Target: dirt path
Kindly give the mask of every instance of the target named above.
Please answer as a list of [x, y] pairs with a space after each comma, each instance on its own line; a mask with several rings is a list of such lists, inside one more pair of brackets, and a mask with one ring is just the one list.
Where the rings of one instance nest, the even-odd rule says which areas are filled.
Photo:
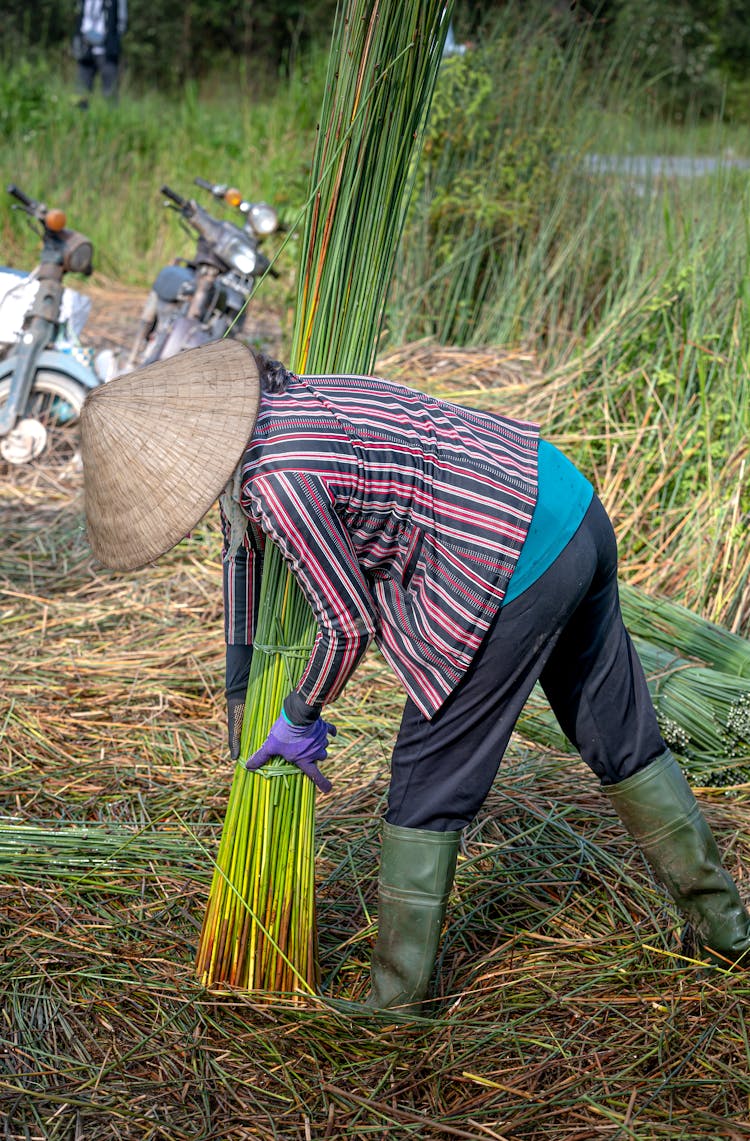
[[136, 334], [140, 314], [146, 295], [146, 290], [113, 284], [88, 284], [81, 289], [91, 300], [91, 310], [82, 337], [86, 343], [94, 345], [97, 350], [103, 348], [127, 350]]
[[[127, 353], [137, 332], [140, 313], [147, 295], [147, 290], [99, 280], [94, 283], [87, 283], [79, 289], [91, 298], [91, 310], [81, 338], [86, 345], [92, 345], [96, 350], [109, 349]], [[264, 308], [255, 302], [251, 302], [252, 309], [247, 321], [246, 330], [253, 342], [271, 356], [277, 356], [281, 353], [282, 341], [282, 329], [280, 315], [272, 309]]]

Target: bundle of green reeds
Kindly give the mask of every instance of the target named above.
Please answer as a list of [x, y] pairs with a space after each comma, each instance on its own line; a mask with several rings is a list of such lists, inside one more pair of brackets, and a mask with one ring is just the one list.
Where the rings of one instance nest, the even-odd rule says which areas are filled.
[[[645, 671], [662, 733], [666, 742], [679, 757], [691, 782], [705, 786], [724, 787], [750, 782], [750, 681], [683, 658], [642, 639], [634, 638], [634, 643]], [[562, 733], [539, 688], [535, 688], [519, 722], [519, 732], [528, 739], [561, 751], [572, 751], [572, 747]]]
[[680, 756], [689, 778], [695, 783], [723, 786], [747, 783], [750, 779], [750, 641], [662, 595], [657, 597], [629, 584], [619, 584], [624, 621], [633, 636], [647, 675], [665, 740]]
[[393, 267], [416, 173], [416, 163], [437, 76], [452, 5], [435, 0], [351, 0], [345, 11], [339, 11], [321, 116], [321, 124], [311, 181], [313, 196], [306, 217], [292, 356], [294, 366], [310, 370], [365, 371], [372, 367]]
[[[279, 759], [256, 773], [247, 773], [241, 763], [235, 771], [197, 957], [198, 976], [206, 983], [221, 981], [250, 989], [278, 991], [314, 990], [317, 979], [314, 895], [314, 786], [292, 765]], [[285, 696], [297, 681], [312, 644], [314, 625], [312, 613], [280, 558], [269, 551], [265, 560], [259, 604], [259, 618], [251, 666], [240, 754], [244, 759], [262, 744]]]
[[646, 673], [664, 739], [682, 757], [690, 778], [718, 785], [750, 782], [750, 681], [689, 661], [641, 639], [633, 639]]
[[665, 597], [655, 597], [630, 584], [620, 583], [621, 606], [626, 626], [634, 637], [685, 658], [696, 658], [713, 669], [740, 678], [750, 678], [750, 641], [718, 624], [705, 619], [689, 609]]
[[[424, 125], [438, 70], [450, 12], [442, 0], [350, 0], [337, 13], [305, 224], [291, 365], [297, 372], [366, 372], [372, 367], [388, 287], [406, 212]], [[236, 769], [198, 953], [198, 974], [205, 984], [223, 982], [259, 990], [310, 992], [316, 985], [314, 882], [314, 789], [293, 766], [280, 763], [249, 774], [240, 762]], [[297, 683], [312, 644], [314, 629], [309, 608], [275, 548], [269, 544], [264, 561], [261, 602], [242, 733], [241, 761], [262, 742], [279, 713], [284, 696]]]
[[30, 823], [20, 818], [0, 819], [0, 874], [31, 882], [53, 882], [56, 886], [71, 885], [80, 890], [103, 891], [115, 895], [142, 895], [143, 877], [151, 875], [155, 866], [168, 867], [171, 873], [197, 879], [207, 879], [200, 844], [191, 842], [191, 838], [184, 830], [170, 831], [163, 828], [111, 826], [98, 822], [83, 825], [51, 820], [40, 823]]

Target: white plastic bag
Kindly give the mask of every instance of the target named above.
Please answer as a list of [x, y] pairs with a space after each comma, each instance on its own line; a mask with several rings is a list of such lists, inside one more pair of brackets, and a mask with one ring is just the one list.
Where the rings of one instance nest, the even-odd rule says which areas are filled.
[[[10, 345], [17, 341], [22, 330], [24, 318], [37, 292], [38, 282], [35, 277], [7, 268], [0, 268], [0, 344]], [[90, 298], [71, 289], [64, 287], [61, 308], [61, 322], [67, 322], [71, 332], [77, 339], [85, 325], [90, 311], [91, 303]]]

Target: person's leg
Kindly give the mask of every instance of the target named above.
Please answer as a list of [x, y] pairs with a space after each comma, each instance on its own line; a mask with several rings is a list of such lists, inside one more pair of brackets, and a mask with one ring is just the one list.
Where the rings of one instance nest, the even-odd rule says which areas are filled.
[[378, 935], [372, 957], [370, 1005], [379, 1009], [410, 1005], [414, 1010], [425, 996], [437, 952], [448, 896], [452, 885], [461, 831], [476, 815], [491, 786], [519, 714], [549, 654], [571, 618], [596, 570], [596, 552], [584, 527], [545, 575], [519, 598], [503, 608], [460, 686], [431, 721], [424, 717], [413, 702], [407, 702], [393, 756], [389, 803], [384, 826], [379, 883]]
[[118, 72], [119, 70], [117, 61], [106, 57], [102, 57], [99, 62], [102, 95], [106, 98], [116, 100], [118, 91]]
[[602, 787], [657, 876], [695, 928], [700, 943], [713, 961], [727, 966], [750, 952], [750, 919], [730, 874], [724, 869], [714, 837], [679, 766], [662, 739], [643, 670], [623, 624], [618, 598], [616, 543], [607, 515], [599, 505], [590, 520], [591, 534], [599, 549], [598, 570], [590, 589], [552, 651], [539, 680], [562, 727], [602, 783]]
[[586, 559], [594, 561], [596, 568], [581, 599], [551, 651], [540, 676], [540, 684], [563, 731], [604, 785], [621, 781], [663, 754], [666, 750], [643, 670], [621, 617], [617, 580], [617, 548], [613, 527], [601, 502], [594, 498], [579, 537], [590, 548]]
[[371, 959], [371, 990], [366, 1003], [374, 1009], [410, 1008], [412, 1013], [418, 1013], [433, 971], [449, 894], [455, 872], [460, 833], [456, 831], [431, 831], [413, 828], [403, 828], [383, 822], [378, 891], [378, 933]]
[[714, 965], [728, 967], [741, 960], [750, 966], [750, 919], [733, 878], [724, 867], [714, 836], [676, 759], [669, 751], [621, 782], [603, 786], [620, 818], [643, 852], [657, 877], [666, 887], [679, 909], [692, 924], [702, 949]]
[[574, 537], [549, 569], [519, 597], [503, 607], [461, 683], [431, 721], [408, 700], [391, 760], [391, 778], [386, 819], [392, 825], [438, 831], [460, 830], [472, 820], [486, 798], [519, 715], [533, 687], [589, 591], [598, 571], [598, 552], [589, 527], [590, 510]]
[[80, 101], [82, 106], [87, 106], [86, 94], [92, 93], [96, 71], [96, 67], [92, 55], [91, 54], [77, 62], [76, 85], [77, 89], [82, 97]]

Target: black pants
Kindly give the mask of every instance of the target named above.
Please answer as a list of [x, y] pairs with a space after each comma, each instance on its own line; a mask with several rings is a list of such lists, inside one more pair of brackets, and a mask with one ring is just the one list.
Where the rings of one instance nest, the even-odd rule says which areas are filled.
[[537, 679], [540, 683], [564, 732], [603, 784], [617, 783], [642, 768], [665, 751], [645, 677], [622, 620], [617, 585], [617, 549], [613, 528], [601, 503], [595, 496], [577, 532], [549, 569], [521, 595], [503, 607], [461, 683], [431, 721], [408, 700], [393, 755], [387, 819], [391, 824], [437, 831], [460, 830], [473, 819], [488, 794], [517, 719]]
[[119, 67], [118, 61], [102, 55], [95, 55], [91, 52], [88, 56], [78, 62], [77, 71], [77, 86], [80, 92], [92, 92], [97, 73], [100, 78], [102, 96], [109, 98], [116, 98], [118, 89]]

